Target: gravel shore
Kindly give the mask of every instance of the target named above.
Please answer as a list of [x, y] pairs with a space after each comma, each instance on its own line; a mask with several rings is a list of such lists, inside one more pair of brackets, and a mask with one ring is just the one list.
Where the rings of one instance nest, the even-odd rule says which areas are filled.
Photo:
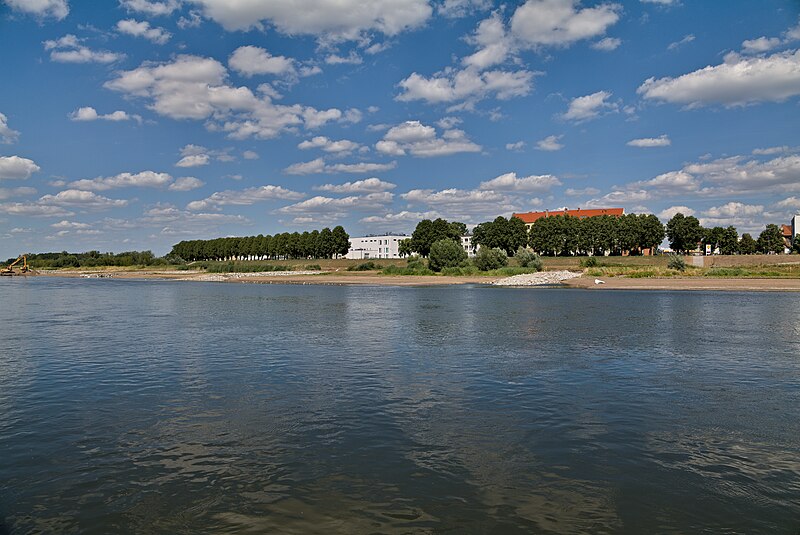
[[555, 271], [516, 275], [498, 280], [491, 284], [499, 286], [531, 286], [552, 285], [559, 284], [566, 280], [580, 277], [582, 273], [578, 273], [564, 270], [565, 271]]

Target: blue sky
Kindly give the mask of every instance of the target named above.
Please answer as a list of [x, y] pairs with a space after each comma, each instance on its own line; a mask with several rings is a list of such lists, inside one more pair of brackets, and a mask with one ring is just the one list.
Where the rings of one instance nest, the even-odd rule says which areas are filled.
[[439, 216], [475, 224], [517, 211], [604, 206], [657, 214], [664, 222], [677, 211], [695, 215], [707, 226], [734, 224], [741, 232], [759, 232], [766, 223], [786, 223], [800, 208], [800, 4], [788, 1], [691, 2], [687, 0], [637, 0], [618, 2], [543, 0], [501, 4], [482, 0], [128, 0], [101, 2], [69, 0], [0, 0], [0, 259], [24, 252], [150, 249], [162, 255], [178, 240], [307, 230], [341, 224], [352, 234], [411, 231], [421, 218]]

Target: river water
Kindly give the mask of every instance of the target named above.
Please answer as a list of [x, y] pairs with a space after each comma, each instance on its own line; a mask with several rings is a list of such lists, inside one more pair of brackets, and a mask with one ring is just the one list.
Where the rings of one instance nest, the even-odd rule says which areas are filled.
[[0, 279], [0, 533], [489, 533], [797, 533], [800, 528], [800, 293], [623, 292], [556, 289], [506, 289], [476, 286], [419, 288], [225, 284], [153, 281], [56, 279], [43, 277]]

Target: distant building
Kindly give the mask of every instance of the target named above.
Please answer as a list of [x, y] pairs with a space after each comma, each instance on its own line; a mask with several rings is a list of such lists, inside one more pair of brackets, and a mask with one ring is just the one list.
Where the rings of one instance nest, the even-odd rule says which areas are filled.
[[791, 241], [793, 246], [795, 245], [794, 241], [797, 235], [800, 234], [800, 214], [793, 216], [791, 221], [792, 237]]
[[462, 235], [461, 238], [461, 244], [463, 248], [469, 257], [474, 257], [476, 253], [478, 247], [473, 244], [471, 235]]
[[511, 216], [521, 219], [529, 230], [533, 223], [537, 220], [544, 217], [561, 216], [569, 215], [573, 217], [584, 218], [606, 215], [617, 217], [624, 215], [624, 208], [603, 208], [601, 209], [576, 209], [572, 210], [568, 209], [551, 211], [547, 211], [520, 213], [515, 213]]
[[350, 247], [345, 257], [349, 259], [367, 259], [400, 258], [399, 251], [399, 242], [410, 237], [404, 234], [388, 234], [384, 235], [370, 235], [362, 237], [350, 237]]
[[[792, 251], [793, 240], [795, 235], [793, 231], [793, 224], [788, 225], [780, 225], [781, 232], [784, 242], [784, 253], [788, 254]], [[792, 223], [794, 223], [794, 219], [793, 217]]]

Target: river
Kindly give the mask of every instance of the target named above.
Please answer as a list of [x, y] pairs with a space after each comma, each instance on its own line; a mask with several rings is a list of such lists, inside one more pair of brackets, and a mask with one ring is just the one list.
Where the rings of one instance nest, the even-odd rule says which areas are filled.
[[464, 286], [419, 288], [268, 285], [18, 277], [0, 280], [0, 533], [488, 533], [797, 533], [800, 528], [800, 293], [623, 292]]

